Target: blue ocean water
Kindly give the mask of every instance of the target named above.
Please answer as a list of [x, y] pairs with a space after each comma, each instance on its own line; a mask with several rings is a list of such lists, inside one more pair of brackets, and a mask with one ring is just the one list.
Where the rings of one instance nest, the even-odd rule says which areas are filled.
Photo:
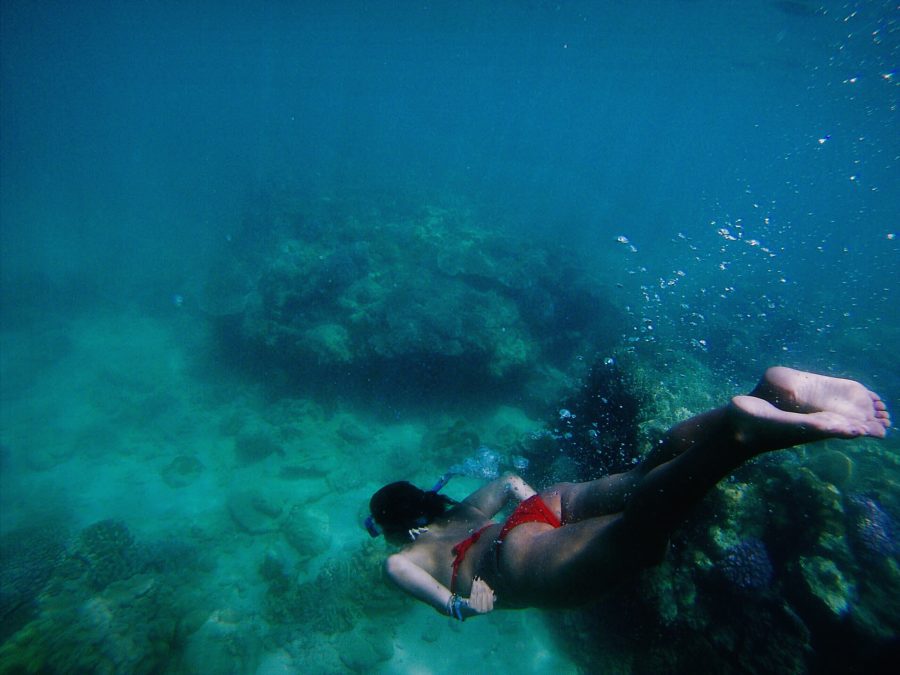
[[[8, 1], [0, 4], [0, 537], [5, 537], [0, 666], [107, 672], [194, 671], [204, 661], [214, 672], [331, 671], [444, 672], [436, 656], [473, 640], [440, 622], [420, 631], [423, 614], [384, 591], [361, 590], [351, 582], [385, 551], [361, 546], [360, 518], [373, 488], [399, 478], [428, 482], [486, 448], [541, 481], [584, 479], [586, 446], [559, 424], [558, 412], [594, 363], [644, 363], [642, 434], [748, 388], [766, 365], [779, 363], [862, 380], [894, 408], [900, 399], [898, 186], [900, 13], [890, 1], [650, 0], [623, 2], [508, 2], [145, 3]], [[815, 670], [831, 616], [851, 616], [860, 654], [896, 638], [900, 612], [872, 601], [868, 586], [899, 583], [893, 521], [900, 516], [896, 439], [828, 446], [828, 461], [791, 453], [772, 474], [796, 488], [810, 471], [838, 491], [831, 501], [812, 488], [816, 527], [850, 543], [786, 550], [776, 539], [791, 530], [753, 517], [754, 492], [724, 491], [710, 511], [730, 514], [729, 536], [764, 544], [752, 552], [777, 579], [769, 592], [792, 603], [784, 664]], [[485, 625], [511, 647], [457, 658], [448, 669], [513, 662], [526, 672], [614, 667], [543, 625], [602, 626], [602, 614], [553, 617], [503, 612]], [[671, 591], [663, 616], [673, 626], [700, 606]], [[191, 578], [198, 595], [179, 604], [172, 574]], [[555, 438], [570, 464], [539, 456], [540, 443]], [[340, 602], [315, 612], [323, 577]], [[825, 604], [810, 609], [790, 593], [790, 580]], [[725, 560], [741, 543], [711, 536]], [[74, 624], [51, 648], [37, 636]], [[296, 633], [314, 623], [322, 628], [306, 643]], [[471, 476], [452, 482], [458, 492], [478, 484]], [[349, 590], [376, 597], [354, 606]], [[723, 631], [712, 652], [736, 642]], [[711, 551], [689, 536], [684, 550]], [[96, 653], [79, 649], [107, 635]]]

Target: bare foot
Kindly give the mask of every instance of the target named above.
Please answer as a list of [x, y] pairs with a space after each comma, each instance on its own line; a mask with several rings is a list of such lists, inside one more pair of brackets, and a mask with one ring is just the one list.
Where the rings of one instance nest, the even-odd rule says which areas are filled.
[[738, 438], [749, 450], [751, 454], [780, 449], [829, 438], [843, 438], [848, 439], [863, 436], [884, 437], [885, 429], [880, 423], [852, 418], [837, 412], [825, 411], [806, 413], [797, 413], [779, 409], [767, 401], [753, 396], [737, 396], [732, 399], [732, 408]]
[[739, 440], [754, 454], [829, 438], [884, 437], [890, 424], [890, 418], [885, 405], [878, 396], [856, 381], [818, 375], [782, 367], [769, 368], [759, 384], [749, 396], [738, 396], [732, 399], [732, 410]]
[[859, 435], [883, 437], [890, 424], [890, 417], [885, 404], [877, 395], [856, 381], [819, 375], [783, 367], [773, 367], [768, 369], [751, 396], [763, 399], [783, 411], [799, 413], [811, 413], [828, 412], [843, 416], [853, 425], [862, 424], [865, 431]]

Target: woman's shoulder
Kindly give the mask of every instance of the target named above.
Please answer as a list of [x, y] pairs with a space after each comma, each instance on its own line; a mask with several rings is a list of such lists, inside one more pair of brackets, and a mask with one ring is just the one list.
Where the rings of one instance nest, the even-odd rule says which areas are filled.
[[492, 519], [476, 507], [461, 502], [455, 505], [434, 521], [433, 526], [443, 536], [453, 538], [460, 538], [492, 522]]
[[478, 520], [485, 521], [491, 519], [477, 507], [465, 502], [458, 502], [444, 513], [442, 517], [450, 521], [468, 521]]

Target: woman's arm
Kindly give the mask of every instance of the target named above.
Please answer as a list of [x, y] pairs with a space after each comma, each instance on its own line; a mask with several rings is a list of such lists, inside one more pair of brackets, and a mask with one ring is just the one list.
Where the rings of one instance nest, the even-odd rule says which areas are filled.
[[[430, 605], [439, 613], [461, 619], [472, 615], [490, 612], [493, 608], [493, 593], [483, 580], [476, 579], [473, 585], [471, 599], [460, 599], [423, 569], [401, 554], [393, 554], [386, 560], [385, 569], [389, 578], [403, 590], [418, 599]], [[458, 603], [454, 609], [453, 605], [454, 601]]]
[[507, 473], [484, 486], [464, 499], [463, 503], [477, 508], [489, 518], [493, 516], [502, 509], [511, 497], [521, 501], [537, 493], [536, 491], [524, 482], [521, 477], [511, 473]]

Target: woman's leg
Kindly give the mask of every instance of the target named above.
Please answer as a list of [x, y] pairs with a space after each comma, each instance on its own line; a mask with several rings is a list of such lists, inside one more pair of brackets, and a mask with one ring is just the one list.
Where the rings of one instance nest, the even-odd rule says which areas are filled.
[[608, 475], [592, 481], [580, 483], [563, 483], [555, 485], [548, 490], [549, 495], [544, 496], [545, 501], [553, 502], [558, 494], [561, 519], [566, 523], [575, 523], [586, 519], [615, 514], [623, 511], [629, 498], [637, 486], [649, 472], [658, 466], [673, 459], [692, 445], [692, 439], [698, 428], [705, 426], [705, 419], [715, 417], [720, 411], [714, 411], [690, 419], [671, 429], [659, 443], [637, 467], [626, 472]]
[[[642, 475], [623, 492], [631, 492], [620, 515], [588, 519], [551, 531], [546, 525], [526, 524], [512, 530], [502, 546], [501, 570], [524, 600], [539, 605], [566, 604], [618, 581], [623, 574], [657, 562], [673, 529], [678, 526], [701, 499], [718, 482], [745, 461], [761, 453], [827, 438], [883, 437], [891, 421], [882, 400], [859, 383], [776, 367], [768, 371], [754, 392], [767, 397], [737, 396], [729, 405], [676, 425], [665, 440], [680, 452], [648, 470], [641, 466]], [[557, 504], [568, 496], [563, 489], [557, 499]], [[626, 485], [624, 479], [613, 489]]]
[[[831, 415], [838, 414], [850, 419], [858, 419], [863, 425], [860, 435], [883, 436], [890, 421], [885, 406], [878, 396], [855, 381], [822, 376], [782, 367], [768, 369], [750, 396], [762, 400], [755, 402], [746, 397], [738, 397], [734, 400], [743, 407], [765, 415], [772, 406], [785, 412], [808, 413], [827, 411]], [[673, 459], [705, 438], [717, 443], [719, 435], [728, 434], [721, 425], [726, 409], [719, 409], [692, 418], [673, 427], [638, 467], [627, 472], [605, 476], [591, 482], [558, 484], [550, 492], [559, 494], [561, 512], [564, 522], [572, 523], [588, 518], [617, 513], [625, 509], [625, 505], [637, 486], [653, 469]], [[792, 442], [780, 428], [769, 444], [785, 447], [808, 441], [803, 436]]]

